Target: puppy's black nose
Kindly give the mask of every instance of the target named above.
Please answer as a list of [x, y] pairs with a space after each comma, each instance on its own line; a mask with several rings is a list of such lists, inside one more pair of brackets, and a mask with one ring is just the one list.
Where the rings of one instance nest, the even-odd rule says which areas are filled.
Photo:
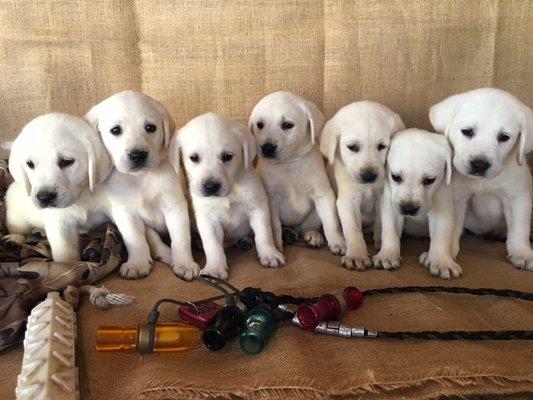
[[261, 151], [264, 157], [267, 158], [274, 158], [276, 153], [277, 145], [273, 143], [268, 142], [261, 144]]
[[363, 183], [371, 183], [375, 182], [378, 176], [378, 174], [376, 174], [374, 170], [368, 169], [369, 170], [365, 170], [360, 173], [360, 178]]
[[220, 182], [213, 180], [208, 180], [203, 182], [203, 192], [205, 196], [213, 196], [217, 194], [221, 186]]
[[136, 149], [129, 152], [128, 155], [129, 158], [135, 166], [142, 166], [146, 160], [148, 156], [148, 151], [139, 149]]
[[36, 196], [39, 202], [42, 206], [48, 206], [52, 204], [56, 200], [57, 196], [57, 192], [51, 191], [42, 190], [42, 191], [37, 192]]
[[416, 215], [420, 208], [420, 205], [415, 203], [409, 202], [401, 202], [400, 205], [401, 213], [404, 215], [412, 216]]
[[487, 159], [483, 158], [476, 158], [472, 160], [471, 160], [470, 164], [471, 168], [473, 174], [478, 175], [484, 175], [486, 172], [491, 166], [491, 164]]

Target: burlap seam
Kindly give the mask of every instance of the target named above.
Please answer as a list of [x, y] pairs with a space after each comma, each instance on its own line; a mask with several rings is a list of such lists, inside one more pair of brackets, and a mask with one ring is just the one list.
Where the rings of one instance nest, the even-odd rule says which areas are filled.
[[[165, 399], [200, 398], [214, 397], [224, 399], [233, 399], [237, 397], [248, 399], [268, 398], [315, 399], [321, 400], [328, 399], [332, 396], [339, 397], [390, 393], [396, 390], [409, 389], [435, 383], [439, 385], [442, 389], [425, 398], [437, 398], [443, 395], [459, 395], [456, 385], [463, 387], [476, 386], [476, 394], [507, 394], [515, 391], [516, 387], [511, 386], [512, 383], [533, 383], [533, 375], [511, 377], [492, 374], [479, 374], [475, 375], [437, 376], [393, 382], [371, 383], [365, 385], [357, 384], [351, 385], [345, 381], [343, 385], [346, 389], [328, 391], [309, 387], [309, 382], [306, 387], [299, 382], [282, 386], [270, 386], [229, 391], [210, 388], [196, 388], [183, 386], [179, 381], [169, 382], [161, 385], [143, 389], [138, 392], [145, 400], [160, 399], [163, 392]], [[412, 398], [407, 395], [401, 398]], [[533, 390], [533, 386], [525, 390]], [[416, 394], [413, 398], [421, 398]]]

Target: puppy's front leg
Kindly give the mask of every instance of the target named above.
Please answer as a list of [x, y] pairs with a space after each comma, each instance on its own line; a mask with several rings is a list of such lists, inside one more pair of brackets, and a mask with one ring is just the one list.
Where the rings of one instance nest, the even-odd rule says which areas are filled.
[[187, 204], [184, 198], [183, 201], [170, 207], [165, 213], [165, 220], [171, 240], [172, 264], [172, 270], [178, 276], [188, 281], [197, 276], [200, 270], [198, 264], [193, 260], [191, 246], [190, 225]]
[[276, 247], [281, 253], [283, 249], [282, 226], [279, 214], [279, 201], [270, 197], [269, 201], [270, 211], [270, 218], [273, 236]]
[[152, 260], [150, 255], [150, 251], [145, 234], [145, 225], [141, 218], [125, 209], [121, 208], [117, 208], [112, 210], [113, 219], [123, 238], [128, 254], [128, 261], [121, 265], [120, 272], [121, 277], [129, 279], [137, 279], [145, 277], [150, 273]]
[[404, 218], [395, 211], [392, 205], [389, 188], [386, 185], [383, 196], [381, 211], [381, 225], [382, 229], [381, 244], [380, 251], [371, 259], [375, 268], [391, 270], [399, 267], [401, 260], [400, 254], [401, 248], [400, 240], [404, 222]]
[[79, 247], [79, 241], [78, 230], [76, 224], [68, 223], [57, 217], [47, 217], [45, 220], [45, 231], [50, 244], [53, 258], [55, 262], [67, 262], [78, 261], [80, 260]]
[[209, 218], [209, 216], [197, 211], [196, 216], [197, 227], [202, 240], [203, 247], [206, 257], [206, 265], [200, 272], [200, 274], [206, 274], [226, 280], [228, 279], [228, 270], [226, 258], [223, 245], [224, 241], [224, 235], [222, 226], [218, 221], [214, 221]]
[[276, 249], [272, 235], [272, 230], [270, 222], [270, 214], [266, 202], [250, 210], [249, 219], [250, 225], [254, 233], [256, 246], [260, 263], [265, 267], [275, 268], [286, 264], [283, 254]]
[[455, 260], [459, 252], [460, 248], [460, 241], [464, 228], [465, 219], [467, 211], [468, 204], [470, 197], [468, 196], [462, 198], [455, 201], [453, 206], [454, 208], [454, 224], [452, 242], [452, 255]]
[[531, 223], [532, 201], [531, 189], [524, 190], [513, 198], [507, 198], [503, 200], [503, 207], [508, 231], [506, 244], [508, 253], [508, 260], [517, 268], [533, 271], [533, 252], [529, 242]]
[[362, 231], [361, 212], [361, 197], [353, 199], [339, 192], [339, 197], [337, 201], [337, 207], [339, 214], [342, 228], [346, 243], [346, 255], [342, 257], [341, 261], [343, 266], [350, 270], [354, 269], [362, 271], [369, 267], [371, 263]]
[[428, 213], [430, 240], [430, 247], [429, 251], [422, 254], [419, 259], [420, 264], [429, 269], [431, 275], [446, 279], [459, 278], [462, 272], [461, 268], [454, 260], [453, 253], [454, 227], [453, 195], [450, 188], [443, 188], [435, 200], [434, 209]]
[[317, 213], [322, 223], [327, 242], [331, 252], [336, 255], [344, 255], [346, 250], [345, 242], [340, 232], [340, 222], [337, 213], [335, 197], [332, 188], [326, 192], [314, 197], [313, 199]]

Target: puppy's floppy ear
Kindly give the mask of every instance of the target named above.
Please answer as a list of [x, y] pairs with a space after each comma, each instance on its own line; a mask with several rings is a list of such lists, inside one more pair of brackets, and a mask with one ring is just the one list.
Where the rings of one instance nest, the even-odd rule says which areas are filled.
[[171, 163], [177, 173], [180, 169], [181, 169], [180, 164], [181, 155], [180, 154], [179, 131], [180, 130], [177, 130], [170, 140], [170, 143], [168, 149], [168, 155], [170, 163]]
[[28, 177], [24, 168], [24, 163], [28, 161], [24, 157], [24, 151], [23, 151], [26, 146], [22, 142], [21, 144], [21, 139], [15, 140], [12, 144], [8, 164], [9, 170], [15, 181], [23, 184], [27, 194], [29, 196], [31, 192], [31, 185]]
[[526, 154], [532, 149], [533, 145], [533, 110], [524, 104], [520, 104], [521, 108], [523, 112], [523, 117], [521, 120], [519, 128], [520, 130], [519, 135], [517, 161], [518, 165], [522, 165]]
[[98, 132], [90, 127], [87, 127], [87, 129], [80, 132], [80, 139], [87, 153], [88, 165], [89, 187], [92, 192], [96, 185], [100, 183], [106, 179], [113, 169], [113, 165], [106, 149], [102, 142]]
[[155, 105], [161, 116], [163, 123], [164, 138], [163, 145], [165, 148], [169, 148], [171, 135], [175, 128], [175, 124], [167, 110], [161, 103], [154, 99], [153, 100]]
[[439, 133], [444, 134], [447, 138], [449, 135], [449, 130], [454, 119], [465, 101], [465, 93], [451, 96], [444, 100], [432, 106], [429, 112], [429, 119], [434, 129]]
[[395, 113], [392, 113], [393, 125], [393, 133], [395, 133], [401, 130], [403, 130], [405, 129], [405, 125], [399, 115]]
[[87, 112], [83, 118], [96, 130], [99, 132], [99, 126], [98, 128], [99, 120], [100, 108], [100, 103], [94, 106]]
[[330, 119], [325, 125], [323, 129], [322, 136], [320, 141], [320, 145], [319, 149], [323, 156], [325, 156], [330, 164], [333, 164], [340, 135], [341, 131], [336, 125], [334, 120]]
[[243, 160], [245, 169], [249, 169], [251, 166], [257, 154], [257, 143], [255, 139], [252, 135], [244, 125], [239, 124], [237, 129], [237, 133], [241, 140], [243, 148]]
[[441, 151], [445, 162], [445, 182], [446, 186], [449, 186], [451, 182], [453, 169], [452, 160], [452, 149], [448, 141], [445, 137], [440, 136], [439, 139], [441, 139], [441, 143], [438, 143], [438, 147]]
[[319, 140], [320, 135], [324, 126], [325, 118], [323, 114], [317, 106], [313, 103], [302, 99], [300, 105], [302, 109], [306, 115], [308, 119], [309, 126], [312, 144]]

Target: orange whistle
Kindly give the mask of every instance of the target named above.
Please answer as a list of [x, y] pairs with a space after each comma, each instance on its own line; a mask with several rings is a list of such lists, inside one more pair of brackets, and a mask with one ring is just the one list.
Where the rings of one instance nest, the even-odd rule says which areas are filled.
[[96, 347], [97, 351], [123, 351], [134, 350], [144, 354], [155, 352], [177, 352], [184, 351], [197, 346], [201, 340], [201, 331], [197, 328], [190, 325], [179, 323], [159, 323], [154, 325], [146, 324], [140, 324], [136, 326], [100, 326], [97, 330]]

